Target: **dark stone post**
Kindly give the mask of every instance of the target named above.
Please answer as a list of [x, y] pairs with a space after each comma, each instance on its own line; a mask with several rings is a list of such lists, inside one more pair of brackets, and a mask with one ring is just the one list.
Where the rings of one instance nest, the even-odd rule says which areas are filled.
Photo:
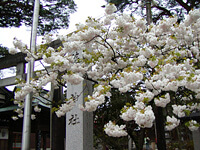
[[[51, 143], [52, 147], [52, 150], [64, 150], [64, 146], [65, 130], [65, 118], [63, 117], [58, 118], [55, 113], [56, 112], [52, 112], [52, 145]], [[54, 105], [55, 104], [62, 100], [63, 99], [62, 96], [63, 95], [62, 92], [62, 87], [58, 87], [60, 88], [54, 90], [53, 101]]]

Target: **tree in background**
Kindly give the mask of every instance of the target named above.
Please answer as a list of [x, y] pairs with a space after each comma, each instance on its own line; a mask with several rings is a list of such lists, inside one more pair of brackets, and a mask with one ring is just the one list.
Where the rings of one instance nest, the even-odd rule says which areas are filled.
[[[40, 2], [39, 23], [38, 29], [40, 34], [44, 34], [53, 30], [64, 28], [68, 27], [69, 23], [69, 17], [71, 13], [75, 12], [76, 8], [76, 5], [73, 0], [44, 0]], [[24, 24], [31, 27], [33, 14], [34, 0], [2, 0], [0, 3], [0, 27], [18, 27]]]
[[9, 56], [8, 48], [3, 46], [0, 44], [0, 58], [3, 57], [7, 56], [8, 54]]
[[[151, 4], [152, 10], [152, 14], [153, 22], [156, 22], [164, 17], [168, 16], [166, 17], [177, 15], [179, 20], [181, 20], [184, 18], [184, 14], [188, 13], [191, 10], [200, 7], [200, 1], [198, 0], [187, 0], [186, 2], [183, 0], [150, 0]], [[131, 12], [131, 14], [136, 14], [143, 17], [146, 15], [145, 11], [146, 3], [150, 2], [149, 1], [149, 0], [105, 0], [109, 3], [114, 3], [117, 8], [117, 10], [122, 12], [126, 10], [127, 10]]]

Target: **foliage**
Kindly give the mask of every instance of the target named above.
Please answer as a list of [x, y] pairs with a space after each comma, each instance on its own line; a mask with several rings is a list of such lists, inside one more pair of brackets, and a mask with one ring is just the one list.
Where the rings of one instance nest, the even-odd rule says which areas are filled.
[[[117, 89], [113, 88], [111, 91], [112, 96], [109, 98], [105, 98], [105, 103], [100, 105], [96, 111], [94, 113], [94, 125], [95, 143], [107, 146], [111, 149], [124, 149], [127, 145], [128, 141], [128, 137], [120, 137], [119, 139], [113, 138], [112, 138], [104, 133], [106, 132], [102, 132], [102, 128], [103, 129], [105, 124], [109, 122], [111, 120], [115, 120], [114, 123], [117, 124], [123, 124], [124, 122], [120, 117], [120, 110], [121, 112], [123, 106], [125, 105], [129, 106], [134, 102], [133, 98], [135, 94], [135, 92], [130, 90], [129, 92], [125, 93], [120, 93]], [[133, 122], [129, 121], [126, 122], [126, 127], [128, 134], [133, 140], [137, 149], [141, 149], [142, 146], [143, 148], [143, 144], [144, 134], [143, 136], [144, 130], [139, 127], [138, 125]]]
[[106, 98], [105, 101], [106, 102], [98, 107], [98, 108], [94, 113], [94, 127], [95, 143], [97, 143], [97, 147], [99, 145], [104, 145], [105, 147], [109, 147], [109, 149], [123, 149], [127, 146], [128, 140], [128, 138], [126, 137], [124, 138], [122, 137], [118, 139], [114, 138], [111, 138], [103, 132], [104, 124], [108, 123], [110, 119], [111, 120], [115, 120], [115, 123], [120, 124], [124, 123], [123, 122], [123, 120], [119, 117], [121, 108], [128, 102], [128, 98], [124, 94], [120, 94], [118, 90], [116, 89], [112, 89], [111, 91], [112, 95], [110, 98]]
[[[156, 22], [166, 16], [168, 17], [171, 16], [177, 15], [179, 19], [180, 20], [178, 21], [183, 20], [185, 14], [189, 12], [190, 10], [195, 9], [200, 7], [200, 1], [198, 0], [187, 0], [186, 2], [183, 0], [154, 0], [152, 1], [150, 0], [152, 4], [151, 3], [152, 10], [152, 14], [153, 22]], [[148, 0], [106, 0], [107, 2], [115, 4], [115, 6], [119, 9], [117, 10], [122, 12], [124, 11], [128, 11], [132, 13], [134, 16], [134, 13], [138, 14], [140, 16], [144, 17], [146, 13], [145, 12], [146, 3], [150, 1]]]
[[182, 149], [186, 149], [190, 150], [194, 149], [193, 139], [192, 141], [191, 138], [191, 134], [189, 129], [184, 125], [184, 124], [176, 128], [176, 130], [173, 130], [169, 132], [167, 133], [169, 133], [167, 140], [167, 149], [172, 150], [177, 149], [175, 148]]
[[9, 55], [8, 48], [1, 45], [0, 46], [0, 57], [6, 57], [4, 56]]
[[[155, 120], [164, 120], [160, 123], [165, 124], [166, 130], [172, 130], [181, 124], [185, 124], [192, 131], [197, 130], [199, 126], [198, 119], [196, 122], [193, 117], [189, 117], [188, 123], [182, 122], [180, 120], [200, 110], [200, 67], [199, 62], [200, 58], [199, 54], [200, 44], [200, 10], [191, 10], [184, 21], [177, 23], [177, 17], [172, 17], [158, 22], [158, 24], [146, 26], [146, 22], [144, 19], [138, 20], [126, 14], [116, 14], [116, 7], [112, 4], [105, 7], [105, 17], [98, 20], [89, 17], [85, 24], [81, 24], [77, 25], [77, 31], [67, 36], [59, 37], [62, 42], [63, 46], [56, 49], [42, 45], [38, 49], [37, 53], [31, 54], [25, 45], [18, 41], [14, 41], [15, 47], [28, 54], [26, 60], [30, 60], [34, 57], [36, 59], [40, 58], [52, 68], [49, 70], [38, 72], [36, 78], [33, 79], [30, 84], [24, 83], [18, 84], [23, 88], [15, 94], [15, 103], [20, 105], [24, 103], [24, 98], [28, 93], [33, 92], [33, 95], [38, 95], [41, 90], [47, 83], [51, 82], [55, 88], [59, 85], [65, 85], [68, 83], [75, 85], [82, 83], [84, 79], [89, 80], [94, 82], [94, 89], [92, 95], [88, 95], [83, 106], [78, 107], [83, 111], [100, 111], [102, 105], [109, 109], [116, 104], [118, 108], [120, 101], [113, 101], [112, 105], [108, 105], [108, 101], [106, 101], [106, 97], [112, 97], [112, 89], [116, 89], [123, 95], [134, 92], [128, 96], [128, 102], [118, 113], [123, 121], [123, 124], [118, 125], [118, 121], [115, 117], [104, 125], [104, 132], [110, 136], [117, 137], [129, 135], [129, 122], [133, 123], [135, 129], [138, 125], [140, 129], [151, 128]], [[76, 101], [76, 97], [72, 97], [70, 102], [68, 101], [57, 110], [59, 117], [72, 109]], [[111, 114], [106, 114], [101, 117], [107, 117], [112, 118]], [[17, 52], [12, 49], [12, 53]], [[165, 113], [161, 112], [165, 109]]]
[[[76, 5], [73, 0], [45, 0], [40, 2], [39, 23], [39, 27], [38, 29], [40, 34], [44, 34], [50, 32], [50, 31], [63, 28], [68, 27], [69, 21], [69, 15], [75, 11], [76, 9]], [[32, 0], [4, 0], [0, 2], [0, 27], [18, 27], [24, 24], [28, 26], [31, 26], [33, 13], [34, 1]]]

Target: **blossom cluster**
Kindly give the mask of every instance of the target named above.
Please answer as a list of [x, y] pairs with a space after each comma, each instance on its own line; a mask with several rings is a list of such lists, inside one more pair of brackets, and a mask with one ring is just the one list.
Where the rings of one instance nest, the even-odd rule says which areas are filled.
[[120, 126], [113, 123], [114, 122], [109, 121], [108, 123], [104, 125], [104, 130], [106, 134], [110, 136], [115, 137], [127, 136], [128, 135], [126, 131], [124, 130], [126, 126], [124, 125], [120, 125]]
[[156, 106], [162, 107], [166, 107], [166, 106], [170, 101], [170, 97], [169, 93], [168, 93], [164, 95], [164, 97], [155, 98], [154, 101]]
[[75, 105], [74, 99], [68, 99], [70, 100], [66, 100], [66, 102], [60, 106], [58, 110], [55, 112], [58, 118], [59, 117], [64, 116], [67, 112], [71, 111]]
[[120, 116], [123, 120], [127, 121], [131, 121], [134, 120], [140, 127], [147, 128], [145, 127], [149, 128], [152, 127], [153, 123], [153, 122], [155, 119], [154, 112], [153, 114], [152, 108], [151, 106], [147, 106], [147, 108], [143, 102], [136, 102], [134, 106], [129, 107], [125, 106], [124, 107], [122, 110], [121, 116]]
[[168, 116], [167, 116], [166, 120], [167, 118], [165, 129], [166, 127], [166, 130], [170, 131], [177, 127], [180, 123], [180, 120], [176, 118], [173, 116], [172, 117]]
[[192, 120], [190, 122], [189, 120], [189, 125], [188, 126], [189, 130], [194, 131], [198, 130], [200, 125], [198, 125], [200, 124], [196, 122], [198, 121]]
[[185, 116], [185, 114], [184, 110], [186, 109], [186, 105], [177, 105], [179, 106], [175, 105], [172, 105], [173, 111], [173, 113], [179, 117], [180, 117], [180, 118]]
[[142, 73], [133, 71], [134, 72], [122, 72], [120, 76], [116, 77], [118, 78], [111, 81], [111, 85], [115, 88], [118, 88], [119, 90], [119, 91], [124, 93], [128, 91], [129, 89], [130, 91], [130, 88], [136, 84], [136, 82], [143, 79], [143, 75]]
[[84, 111], [89, 111], [87, 112], [95, 111], [99, 105], [103, 104], [105, 101], [105, 96], [110, 97], [111, 95], [110, 91], [109, 93], [110, 89], [110, 86], [108, 85], [109, 86], [103, 85], [96, 85], [96, 87], [94, 89], [92, 96], [88, 95], [88, 97], [86, 99], [85, 106], [79, 105], [79, 108]]

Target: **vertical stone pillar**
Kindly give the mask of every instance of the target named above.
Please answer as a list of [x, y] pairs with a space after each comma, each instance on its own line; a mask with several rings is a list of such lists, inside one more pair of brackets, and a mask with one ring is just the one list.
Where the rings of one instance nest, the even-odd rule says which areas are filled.
[[197, 130], [192, 132], [193, 141], [194, 145], [194, 150], [199, 150], [200, 148], [200, 129]]
[[16, 67], [16, 75], [23, 75], [25, 71], [25, 63], [21, 62], [23, 63], [18, 63]]
[[92, 86], [91, 82], [87, 81], [83, 81], [81, 84], [77, 85], [72, 85], [68, 83], [67, 86], [67, 98], [70, 98], [72, 95], [75, 96], [76, 100], [76, 105], [71, 111], [66, 114], [66, 150], [92, 150], [93, 148], [93, 113], [91, 112], [84, 112], [82, 111], [78, 108], [79, 104], [84, 104], [84, 99], [88, 94], [92, 93]]

